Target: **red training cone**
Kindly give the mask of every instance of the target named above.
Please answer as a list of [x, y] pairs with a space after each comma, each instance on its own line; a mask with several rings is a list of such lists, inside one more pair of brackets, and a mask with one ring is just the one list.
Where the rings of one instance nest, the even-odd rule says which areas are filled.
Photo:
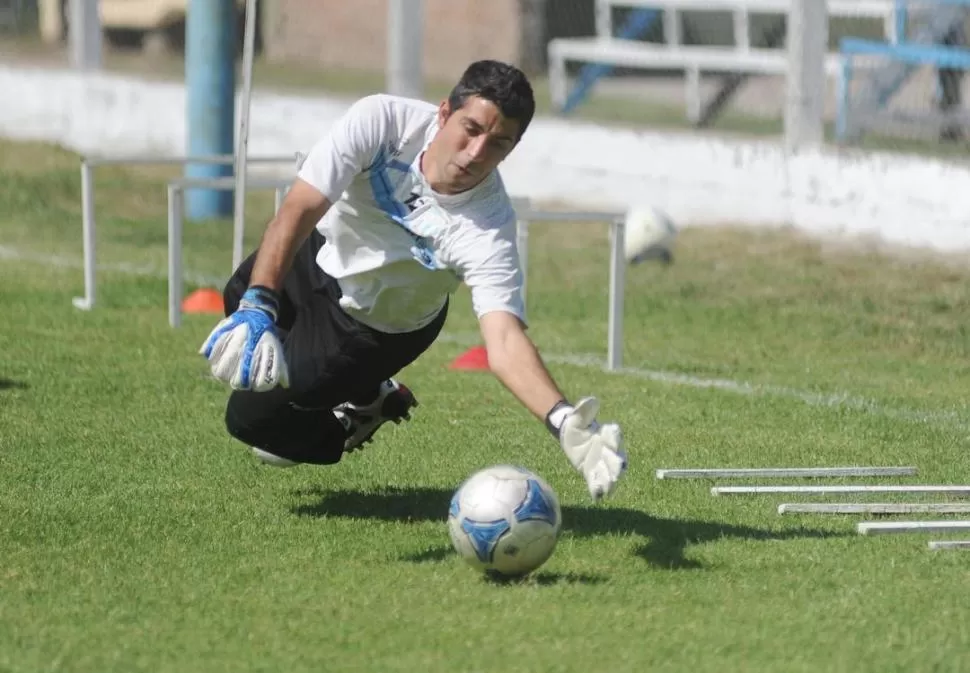
[[489, 366], [486, 348], [481, 346], [477, 346], [470, 349], [461, 355], [452, 362], [450, 368], [454, 370], [489, 370]]
[[211, 289], [199, 289], [189, 294], [182, 302], [182, 311], [186, 313], [211, 313], [224, 314], [223, 296], [218, 291]]

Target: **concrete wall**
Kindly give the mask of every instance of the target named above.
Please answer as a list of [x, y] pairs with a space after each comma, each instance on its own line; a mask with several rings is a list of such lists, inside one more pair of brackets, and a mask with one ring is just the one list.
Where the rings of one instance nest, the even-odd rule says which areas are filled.
[[[749, 225], [754, 226], [790, 226], [814, 234], [873, 237], [894, 244], [953, 252], [970, 250], [970, 165], [914, 156], [828, 150], [788, 156], [775, 139], [728, 138], [705, 134], [613, 129], [596, 125], [539, 117], [500, 171], [513, 195], [583, 207], [622, 209], [636, 203], [649, 203], [667, 210], [681, 226]], [[180, 83], [152, 82], [106, 74], [82, 75], [75, 72], [0, 66], [0, 88], [7, 102], [0, 106], [0, 136], [55, 142], [84, 153], [185, 155], [185, 90]], [[251, 155], [286, 154], [308, 150], [349, 106], [352, 100], [274, 95], [261, 90], [252, 98], [250, 150]]]

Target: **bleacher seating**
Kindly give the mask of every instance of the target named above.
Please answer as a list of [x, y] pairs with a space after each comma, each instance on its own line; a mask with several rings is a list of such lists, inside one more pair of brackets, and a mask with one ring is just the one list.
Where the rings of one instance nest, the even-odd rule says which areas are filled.
[[[548, 46], [549, 76], [552, 101], [558, 110], [564, 110], [568, 95], [567, 62], [594, 64], [658, 71], [682, 70], [685, 77], [687, 116], [693, 123], [703, 115], [700, 90], [700, 74], [704, 72], [780, 75], [787, 71], [788, 59], [782, 38], [769, 46], [755, 45], [750, 33], [750, 14], [777, 15], [780, 21], [788, 14], [790, 0], [596, 0], [596, 35], [588, 37], [560, 38], [551, 40]], [[681, 14], [686, 11], [728, 13], [732, 16], [734, 43], [726, 46], [685, 44]], [[895, 43], [897, 26], [894, 0], [826, 0], [830, 17], [858, 17], [881, 20], [887, 41]], [[663, 24], [664, 43], [651, 43], [617, 35], [611, 21], [614, 8], [657, 11]], [[833, 50], [826, 59], [826, 72], [831, 76], [841, 77], [841, 55]]]
[[[843, 38], [840, 44], [843, 68], [837, 102], [836, 137], [840, 142], [857, 142], [866, 130], [876, 129], [892, 133], [898, 130], [908, 135], [930, 132], [943, 140], [961, 137], [970, 126], [970, 118], [961, 105], [961, 86], [964, 73], [970, 71], [970, 50], [966, 46], [965, 28], [970, 20], [970, 0], [897, 0], [897, 21], [896, 40], [890, 43], [854, 38]], [[937, 97], [930, 110], [925, 107], [904, 111], [890, 109], [889, 103], [918, 70], [927, 66], [937, 72]], [[870, 65], [861, 83], [853, 89], [855, 63], [859, 58], [870, 58]]]

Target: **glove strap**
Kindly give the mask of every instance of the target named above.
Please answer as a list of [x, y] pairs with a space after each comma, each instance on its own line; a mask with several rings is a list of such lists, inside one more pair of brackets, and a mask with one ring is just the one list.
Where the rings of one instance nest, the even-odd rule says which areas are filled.
[[568, 413], [572, 411], [573, 407], [567, 400], [560, 400], [550, 409], [545, 418], [545, 425], [549, 431], [558, 441], [560, 437], [560, 430], [563, 422]]
[[280, 301], [279, 294], [270, 288], [263, 286], [255, 285], [248, 288], [240, 300], [240, 307], [252, 307], [267, 313], [275, 323], [278, 316]]

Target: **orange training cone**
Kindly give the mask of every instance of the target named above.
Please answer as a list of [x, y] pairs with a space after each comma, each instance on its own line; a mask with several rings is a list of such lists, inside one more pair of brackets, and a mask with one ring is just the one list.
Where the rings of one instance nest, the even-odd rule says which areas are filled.
[[489, 366], [486, 348], [481, 346], [477, 346], [470, 349], [453, 361], [450, 368], [457, 370], [489, 370]]
[[186, 313], [211, 313], [224, 314], [224, 309], [223, 298], [221, 293], [212, 289], [200, 289], [191, 293], [183, 300], [182, 307], [182, 311]]

